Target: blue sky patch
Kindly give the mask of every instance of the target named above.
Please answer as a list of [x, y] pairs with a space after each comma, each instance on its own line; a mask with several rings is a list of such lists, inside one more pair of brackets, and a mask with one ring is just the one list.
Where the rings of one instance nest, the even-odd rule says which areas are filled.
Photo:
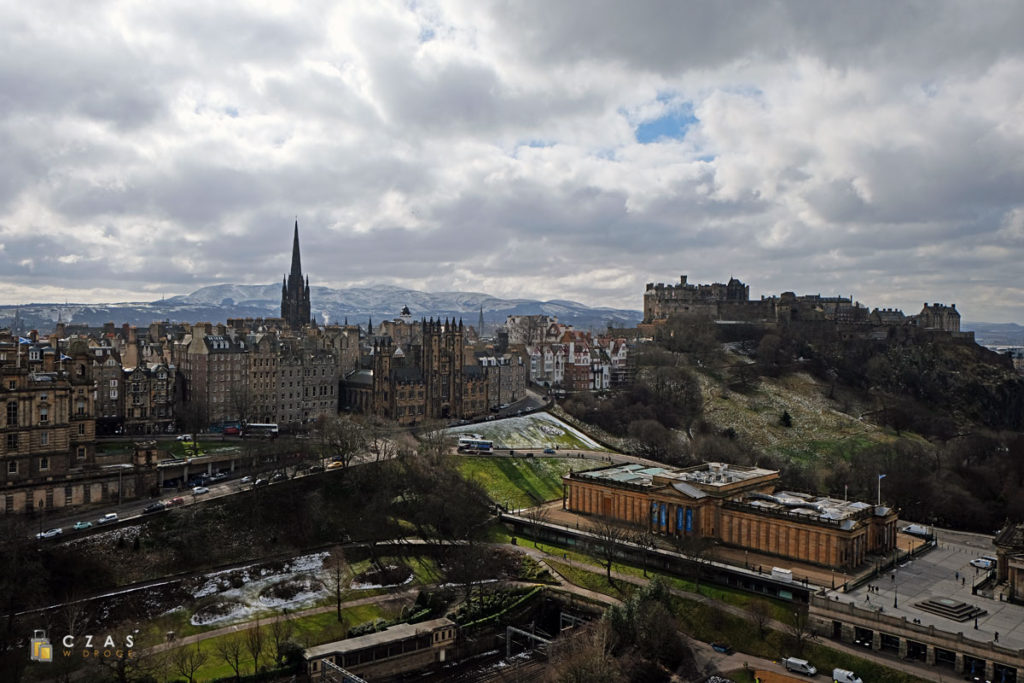
[[670, 111], [658, 118], [638, 125], [635, 131], [635, 136], [638, 143], [645, 144], [655, 142], [664, 139], [683, 139], [689, 127], [698, 121], [691, 109], [687, 107]]

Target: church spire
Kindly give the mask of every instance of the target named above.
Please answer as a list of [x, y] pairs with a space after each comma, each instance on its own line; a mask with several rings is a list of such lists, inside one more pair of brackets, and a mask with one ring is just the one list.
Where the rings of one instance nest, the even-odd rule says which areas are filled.
[[298, 224], [296, 219], [294, 228], [293, 249], [291, 267], [291, 275], [297, 275], [301, 278], [301, 269], [300, 252], [298, 228]]

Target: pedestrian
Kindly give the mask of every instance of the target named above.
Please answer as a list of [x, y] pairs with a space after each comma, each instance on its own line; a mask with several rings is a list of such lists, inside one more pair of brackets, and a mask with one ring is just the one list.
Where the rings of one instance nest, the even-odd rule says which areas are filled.
[[998, 642], [999, 640], [999, 634], [997, 630], [994, 634], [994, 638], [995, 642]]
[[956, 573], [955, 571], [955, 579], [958, 580], [960, 579], [958, 570]]
[[978, 619], [976, 616], [974, 619], [974, 629], [977, 630], [978, 628]]
[[895, 572], [892, 572], [891, 577], [891, 581], [894, 582], [895, 580]]
[[965, 586], [965, 578], [963, 577], [961, 577], [962, 586]]

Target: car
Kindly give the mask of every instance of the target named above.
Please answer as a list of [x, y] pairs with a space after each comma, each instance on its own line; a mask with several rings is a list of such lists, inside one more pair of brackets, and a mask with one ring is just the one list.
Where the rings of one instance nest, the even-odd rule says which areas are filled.
[[239, 482], [241, 484], [248, 484], [252, 482], [253, 480], [251, 476], [245, 475], [247, 476], [242, 477]]
[[88, 521], [78, 521], [73, 525], [73, 529], [77, 531], [88, 529], [93, 526], [92, 522]]
[[241, 434], [241, 430], [238, 427], [230, 426], [224, 428], [223, 433], [226, 436], [237, 436]]
[[208, 479], [209, 482], [214, 482], [221, 481], [227, 479], [228, 474], [222, 473], [218, 473], [211, 475]]
[[192, 495], [201, 495], [209, 493], [209, 489], [204, 486], [195, 486], [192, 490]]
[[314, 465], [309, 467], [307, 471], [309, 474], [323, 472], [325, 467], [321, 465]]
[[269, 482], [265, 479], [259, 478], [260, 479], [256, 479], [253, 483], [254, 488], [268, 485]]
[[337, 461], [329, 463], [326, 467], [327, 470], [333, 470], [345, 467], [344, 466], [344, 463]]
[[806, 660], [793, 657], [782, 659], [782, 662], [787, 671], [799, 673], [813, 677], [817, 675], [817, 668], [811, 664]]
[[270, 479], [271, 484], [276, 482], [285, 481], [288, 477], [283, 473], [275, 473]]
[[922, 525], [914, 524], [910, 524], [902, 529], [902, 533], [930, 539], [931, 535], [929, 528]]
[[181, 434], [176, 437], [177, 442], [178, 441], [192, 441], [194, 440], [192, 435], [190, 434]]
[[711, 646], [714, 651], [725, 654], [733, 654], [734, 650], [728, 644], [724, 643], [720, 643], [712, 642]]
[[118, 521], [118, 514], [115, 512], [105, 514], [98, 519], [96, 523], [100, 525], [106, 524]]
[[544, 455], [545, 454], [553, 455], [557, 453], [556, 452], [555, 449], [549, 448], [547, 448], [543, 450]]
[[36, 534], [36, 539], [39, 540], [53, 538], [62, 535], [63, 531], [61, 528], [52, 528]]
[[179, 495], [168, 500], [165, 505], [167, 507], [183, 505], [185, 504], [185, 499]]
[[145, 514], [150, 514], [160, 512], [166, 510], [166, 505], [162, 502], [157, 501], [150, 504], [144, 507], [142, 513]]
[[991, 558], [983, 557], [981, 558], [975, 558], [970, 561], [970, 565], [976, 568], [981, 569], [987, 570], [991, 569], [996, 565]]

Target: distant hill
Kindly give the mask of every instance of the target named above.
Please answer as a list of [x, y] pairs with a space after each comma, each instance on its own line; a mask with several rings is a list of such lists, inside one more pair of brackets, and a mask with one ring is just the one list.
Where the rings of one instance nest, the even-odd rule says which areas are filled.
[[974, 331], [977, 343], [989, 346], [1019, 346], [1024, 345], [1024, 326], [1014, 323], [994, 323], [961, 321], [961, 329], [967, 331]]
[[[414, 317], [462, 318], [467, 325], [477, 325], [481, 307], [488, 327], [504, 322], [508, 315], [541, 314], [557, 316], [559, 320], [581, 329], [603, 330], [610, 324], [617, 327], [633, 326], [643, 318], [640, 311], [587, 306], [577, 302], [562, 300], [503, 299], [483, 293], [469, 292], [426, 292], [385, 285], [359, 288], [339, 289], [311, 287], [312, 313], [319, 323], [340, 323], [347, 318], [350, 323], [364, 324], [371, 316], [376, 322], [397, 317], [404, 306], [408, 306]], [[0, 307], [0, 327], [13, 327], [16, 311], [20, 319], [22, 330], [36, 329], [49, 333], [60, 316], [64, 322], [100, 326], [107, 322], [143, 326], [155, 321], [200, 322], [222, 322], [229, 318], [246, 317], [277, 317], [280, 313], [281, 288], [279, 284], [259, 285], [224, 284], [205, 287], [188, 294], [155, 301], [100, 304], [34, 304]]]

